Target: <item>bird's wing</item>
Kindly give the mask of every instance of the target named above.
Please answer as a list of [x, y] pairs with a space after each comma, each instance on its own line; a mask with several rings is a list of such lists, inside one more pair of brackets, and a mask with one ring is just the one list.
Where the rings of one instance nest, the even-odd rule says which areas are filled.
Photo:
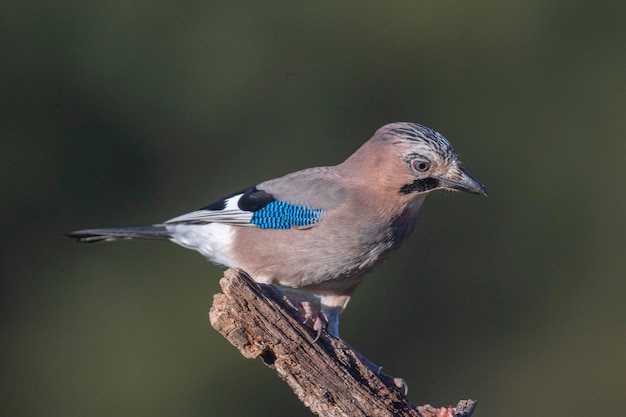
[[330, 167], [322, 167], [300, 171], [272, 180], [267, 181], [234, 194], [200, 209], [165, 221], [165, 225], [180, 224], [198, 225], [212, 223], [220, 223], [237, 226], [254, 226], [265, 229], [310, 228], [323, 220], [324, 213], [343, 201], [346, 193], [339, 183], [339, 178]]

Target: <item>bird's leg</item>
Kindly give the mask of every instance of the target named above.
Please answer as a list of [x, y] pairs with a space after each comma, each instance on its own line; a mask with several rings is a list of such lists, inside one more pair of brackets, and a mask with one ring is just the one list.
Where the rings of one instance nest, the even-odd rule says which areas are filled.
[[[317, 311], [311, 301], [299, 297], [310, 295], [310, 294], [298, 292], [296, 296], [293, 291], [282, 292], [290, 304], [302, 314], [303, 318], [302, 324], [312, 324], [312, 328], [316, 333], [313, 343], [317, 342], [321, 336], [323, 330], [326, 329], [330, 335], [339, 338], [338, 329], [339, 316], [346, 306], [349, 300], [350, 296], [320, 296], [321, 306], [322, 312]], [[383, 367], [377, 365], [352, 348], [351, 346], [344, 342], [347, 347], [353, 351], [365, 366], [375, 374], [387, 385], [394, 386], [406, 396], [408, 391], [408, 386], [404, 379], [391, 376], [383, 372]]]
[[350, 299], [350, 295], [324, 295], [320, 297], [321, 303], [321, 310], [327, 321], [327, 330], [329, 334], [337, 338], [340, 338], [339, 333], [339, 316], [343, 311], [347, 305]]
[[316, 309], [311, 301], [299, 297], [300, 293], [298, 295], [288, 292], [283, 292], [284, 295], [294, 308], [301, 310], [303, 312], [304, 318], [302, 324], [306, 324], [311, 323], [314, 331], [316, 332], [315, 343], [319, 338], [323, 330], [328, 326], [324, 315], [318, 311]]
[[317, 311], [311, 302], [306, 300], [301, 302], [301, 305], [304, 310], [305, 315], [303, 324], [309, 322], [311, 322], [313, 326], [313, 330], [316, 331], [316, 336], [313, 342], [316, 342], [319, 338], [324, 328], [327, 328], [328, 324], [323, 314]]
[[356, 355], [366, 367], [380, 378], [385, 384], [394, 386], [401, 392], [406, 396], [408, 393], [408, 385], [404, 379], [399, 377], [394, 377], [385, 373], [382, 366], [377, 365], [357, 351], [346, 343], [349, 348], [353, 350]]
[[304, 320], [302, 324], [311, 323], [317, 334], [314, 341], [317, 341], [321, 335], [322, 330], [326, 329], [330, 335], [339, 338], [339, 316], [346, 306], [350, 298], [349, 294], [340, 296], [334, 295], [326, 295], [320, 296], [321, 309], [321, 313], [317, 311], [311, 302], [300, 298], [292, 293], [284, 292], [287, 299], [295, 306], [300, 306], [304, 312]]

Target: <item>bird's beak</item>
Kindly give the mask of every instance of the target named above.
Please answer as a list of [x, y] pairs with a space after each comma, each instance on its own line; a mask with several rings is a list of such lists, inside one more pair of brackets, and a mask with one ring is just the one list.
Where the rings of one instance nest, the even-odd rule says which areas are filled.
[[487, 195], [485, 187], [478, 181], [468, 174], [465, 170], [461, 169], [462, 176], [458, 179], [454, 179], [443, 177], [437, 177], [440, 183], [440, 187], [456, 190], [478, 195]]

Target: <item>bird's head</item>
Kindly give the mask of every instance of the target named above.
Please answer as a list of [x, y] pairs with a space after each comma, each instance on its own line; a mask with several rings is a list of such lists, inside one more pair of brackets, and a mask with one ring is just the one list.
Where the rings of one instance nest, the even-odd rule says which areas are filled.
[[[465, 171], [461, 162], [448, 141], [443, 135], [427, 127], [415, 123], [399, 122], [382, 126], [364, 147], [364, 159], [369, 159], [370, 166], [376, 166], [377, 176], [387, 182], [389, 186], [396, 187], [401, 194], [423, 194], [434, 190], [441, 189], [466, 192], [479, 195], [487, 195], [484, 186]], [[366, 154], [376, 155], [373, 161]]]

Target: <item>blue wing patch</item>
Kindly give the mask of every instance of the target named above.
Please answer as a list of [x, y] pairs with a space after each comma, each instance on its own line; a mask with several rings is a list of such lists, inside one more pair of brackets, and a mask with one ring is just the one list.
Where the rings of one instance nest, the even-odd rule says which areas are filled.
[[254, 224], [261, 229], [288, 229], [292, 227], [302, 227], [311, 226], [321, 221], [324, 211], [321, 209], [314, 209], [306, 207], [294, 205], [280, 201], [274, 200], [253, 213], [250, 223]]

